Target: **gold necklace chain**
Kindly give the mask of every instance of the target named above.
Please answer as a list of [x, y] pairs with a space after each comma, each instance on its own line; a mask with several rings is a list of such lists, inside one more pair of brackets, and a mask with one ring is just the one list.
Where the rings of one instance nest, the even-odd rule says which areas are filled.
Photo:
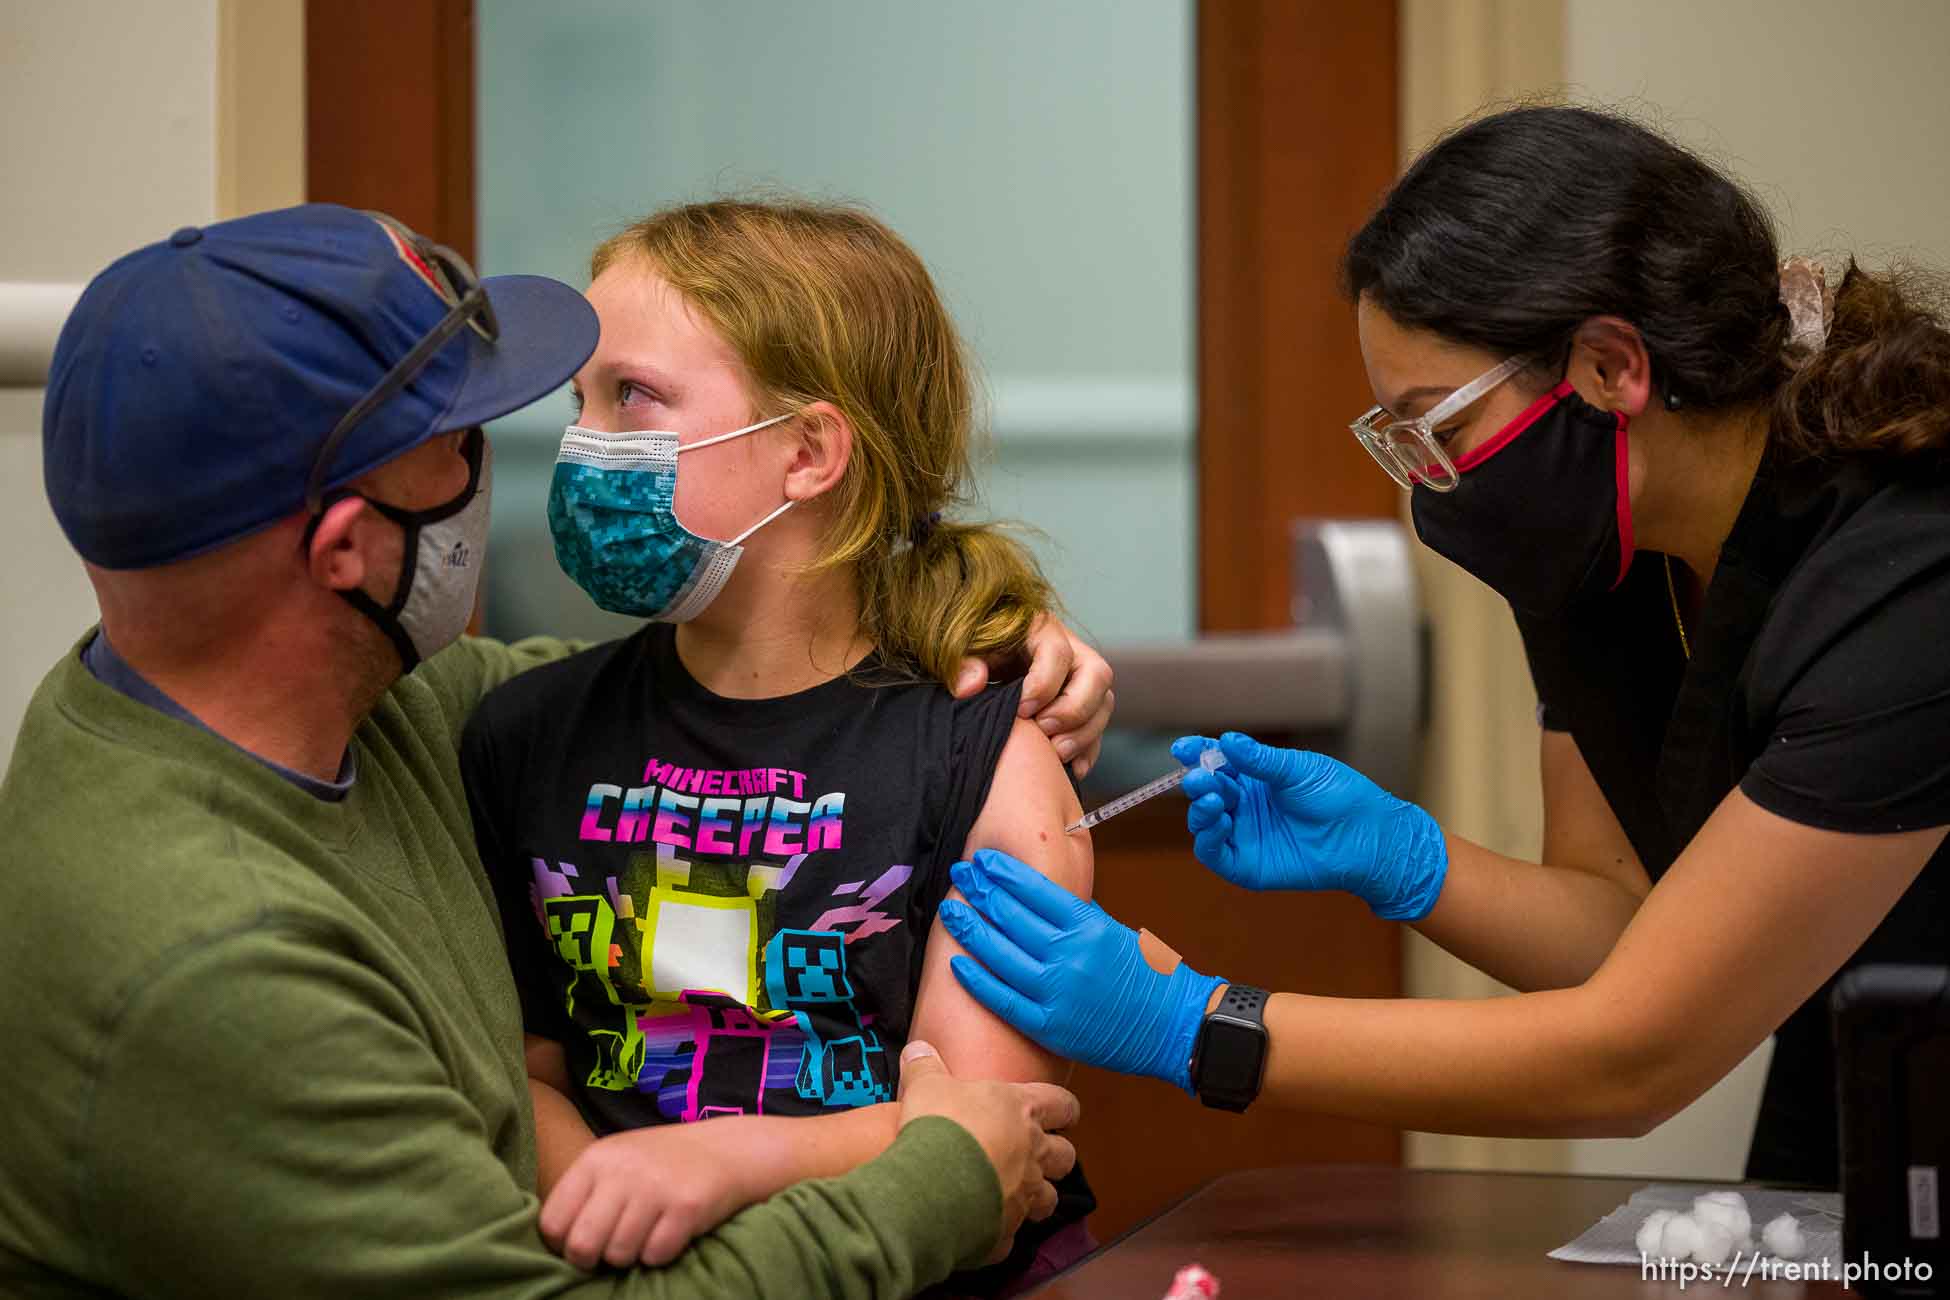
[[1690, 648], [1686, 630], [1676, 593], [1676, 588], [1672, 571], [1671, 556], [1664, 556], [1666, 581], [1683, 657], [1690, 661]]

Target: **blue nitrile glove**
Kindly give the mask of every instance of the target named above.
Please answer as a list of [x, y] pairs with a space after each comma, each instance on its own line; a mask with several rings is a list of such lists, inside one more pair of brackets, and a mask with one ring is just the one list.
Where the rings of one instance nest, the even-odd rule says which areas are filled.
[[973, 957], [956, 955], [950, 965], [962, 985], [980, 1003], [1029, 1038], [1062, 1057], [1124, 1073], [1152, 1076], [1192, 1092], [1189, 1070], [1195, 1039], [1213, 991], [1227, 981], [1199, 974], [1182, 962], [1167, 976], [1154, 971], [1141, 953], [1138, 934], [1114, 919], [1094, 902], [1083, 900], [1007, 854], [985, 849], [951, 869], [951, 879], [973, 906], [947, 899], [938, 912], [947, 930]]
[[[1226, 879], [1250, 889], [1347, 890], [1364, 899], [1378, 917], [1393, 920], [1419, 921], [1431, 911], [1446, 879], [1447, 849], [1440, 827], [1422, 808], [1394, 797], [1345, 764], [1315, 752], [1268, 747], [1241, 733], [1228, 732], [1217, 741], [1229, 765], [1214, 771], [1194, 770], [1180, 787], [1192, 801], [1186, 818], [1198, 860]], [[1192, 735], [1173, 742], [1172, 753], [1181, 764], [1196, 766], [1200, 752], [1216, 742]]]

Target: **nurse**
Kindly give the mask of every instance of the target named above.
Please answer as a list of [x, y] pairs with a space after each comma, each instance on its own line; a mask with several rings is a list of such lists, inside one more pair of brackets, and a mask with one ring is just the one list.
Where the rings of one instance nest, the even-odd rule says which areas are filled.
[[[1407, 491], [1420, 537], [1508, 598], [1542, 703], [1543, 861], [1511, 859], [1460, 838], [1334, 759], [1224, 735], [1229, 767], [1187, 779], [1188, 821], [1199, 861], [1245, 889], [1346, 889], [1519, 991], [1519, 996], [1475, 1001], [1353, 1000], [1264, 991], [1198, 974], [1163, 946], [998, 854], [955, 868], [971, 907], [944, 905], [947, 927], [977, 960], [957, 958], [956, 972], [980, 1001], [1053, 1050], [1092, 1064], [1159, 1077], [1235, 1110], [1255, 1099], [1409, 1129], [1521, 1137], [1641, 1135], [1698, 1096], [1772, 1032], [1778, 1039], [1746, 1172], [1753, 1178], [1836, 1183], [1835, 1059], [1825, 993], [1838, 974], [1863, 962], [1950, 962], [1950, 340], [1930, 281], [1848, 267], [1832, 287], [1812, 263], [1782, 263], [1767, 216], [1739, 185], [1657, 134], [1602, 111], [1543, 106], [1500, 113], [1459, 129], [1419, 158], [1347, 247], [1344, 269], [1376, 405], [1353, 432]], [[1187, 762], [1206, 741], [1187, 737], [1174, 751]], [[1225, 959], [1250, 979], [1252, 953]]]

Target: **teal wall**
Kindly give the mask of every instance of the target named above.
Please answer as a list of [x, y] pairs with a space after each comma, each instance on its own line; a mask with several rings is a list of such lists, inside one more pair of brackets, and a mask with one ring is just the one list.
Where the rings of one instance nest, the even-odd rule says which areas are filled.
[[[978, 356], [990, 395], [994, 448], [982, 474], [986, 513], [1029, 521], [1047, 535], [1036, 547], [1078, 625], [1099, 641], [1186, 637], [1193, 632], [1192, 38], [1190, 0], [963, 0], [780, 0], [477, 0], [480, 219], [482, 272], [534, 271], [582, 284], [593, 244], [661, 204], [772, 186], [868, 203], [919, 250]], [[553, 570], [541, 508], [554, 447], [569, 410], [558, 396], [497, 425], [497, 517], [490, 609], [500, 632], [577, 625], [587, 605]]]

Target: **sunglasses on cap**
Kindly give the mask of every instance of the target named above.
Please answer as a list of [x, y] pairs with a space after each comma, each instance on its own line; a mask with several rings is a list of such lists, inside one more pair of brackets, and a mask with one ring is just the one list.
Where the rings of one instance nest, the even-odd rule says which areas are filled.
[[350, 433], [378, 408], [400, 392], [462, 328], [471, 329], [486, 342], [497, 342], [500, 330], [490, 299], [474, 271], [458, 253], [420, 235], [384, 213], [368, 212], [391, 236], [399, 250], [449, 306], [449, 312], [356, 403], [343, 416], [319, 448], [307, 480], [305, 503], [313, 515], [321, 509], [328, 467]]

